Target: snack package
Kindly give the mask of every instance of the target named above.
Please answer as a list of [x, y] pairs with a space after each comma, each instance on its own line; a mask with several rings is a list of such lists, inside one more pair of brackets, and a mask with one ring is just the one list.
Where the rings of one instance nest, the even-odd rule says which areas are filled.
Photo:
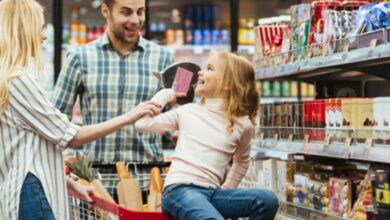
[[330, 213], [336, 216], [344, 218], [347, 218], [349, 213], [351, 210], [351, 203], [352, 205], [351, 196], [351, 184], [349, 179], [336, 178], [332, 177], [329, 181], [329, 209]]
[[291, 15], [292, 41], [293, 59], [294, 61], [301, 60], [305, 59], [307, 54], [307, 48], [309, 40], [310, 30], [311, 8], [311, 4], [301, 4], [290, 7]]
[[356, 15], [356, 17], [353, 29], [351, 32], [351, 36], [355, 36], [364, 32], [370, 31], [368, 30], [373, 28], [370, 27], [367, 27], [367, 24], [366, 19], [371, 10], [374, 6], [378, 4], [378, 2], [374, 2], [369, 4], [361, 6], [358, 11]]
[[371, 9], [367, 15], [366, 20], [366, 32], [373, 31], [390, 26], [390, 14], [389, 7], [390, 9], [390, 4], [389, 2], [385, 2], [376, 5]]

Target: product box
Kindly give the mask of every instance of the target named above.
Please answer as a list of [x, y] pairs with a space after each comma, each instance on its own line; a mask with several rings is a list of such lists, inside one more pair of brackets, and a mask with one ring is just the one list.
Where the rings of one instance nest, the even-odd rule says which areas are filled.
[[330, 139], [334, 138], [336, 132], [335, 131], [336, 126], [335, 109], [335, 103], [334, 105], [335, 99], [327, 99], [325, 102], [325, 123], [326, 133], [327, 137], [332, 138]]
[[328, 206], [329, 208], [329, 203], [328, 190], [329, 192], [328, 182], [322, 182], [309, 179], [306, 184], [306, 187], [309, 194], [308, 199], [309, 197], [309, 207], [314, 209], [320, 211], [327, 213], [329, 211]]
[[373, 98], [373, 104], [374, 105], [373, 110], [373, 125], [374, 133], [373, 131], [374, 138], [376, 143], [381, 144], [385, 144], [389, 145], [390, 143], [390, 113], [389, 115], [390, 107], [390, 98], [388, 97], [381, 97], [377, 98]]
[[280, 201], [287, 201], [287, 182], [288, 184], [287, 175], [287, 162], [285, 161], [276, 161], [276, 179], [277, 187], [276, 194]]
[[275, 192], [277, 190], [276, 169], [276, 160], [274, 159], [269, 159], [264, 161], [263, 162], [263, 182], [264, 188]]
[[313, 140], [314, 136], [314, 133], [312, 128], [314, 127], [313, 110], [314, 112], [314, 100], [305, 100], [304, 102], [303, 100], [303, 104], [304, 122], [304, 128], [305, 126], [304, 134], [309, 136], [309, 140]]
[[377, 170], [375, 173], [375, 186], [374, 184], [375, 190], [375, 200], [378, 208], [386, 209], [390, 210], [390, 171], [388, 170]]
[[342, 37], [343, 32], [342, 27], [341, 13], [340, 11], [332, 10], [325, 10], [324, 13], [325, 17], [324, 22], [324, 26], [323, 35], [322, 39], [325, 46], [323, 49], [323, 55], [330, 55], [340, 51], [341, 41], [339, 41]]
[[293, 54], [293, 60], [296, 61], [305, 59], [307, 51], [307, 48], [309, 40], [310, 25], [311, 11], [311, 4], [298, 4], [300, 5], [295, 5], [290, 8], [291, 18], [291, 32], [292, 37], [291, 39]]
[[304, 206], [308, 206], [309, 204], [308, 192], [306, 186], [306, 182], [308, 178], [308, 177], [306, 174], [302, 173], [296, 173], [294, 176], [295, 195], [295, 202], [296, 204]]
[[359, 129], [357, 133], [357, 138], [364, 142], [365, 139], [373, 137], [372, 130], [374, 124], [373, 115], [373, 99], [369, 98], [365, 98], [363, 99], [357, 99], [358, 114], [357, 115], [357, 125], [355, 128]]
[[310, 51], [312, 56], [319, 56], [323, 53], [324, 31], [325, 21], [324, 23], [325, 17], [325, 11], [339, 7], [342, 4], [338, 1], [326, 0], [328, 1], [316, 1], [312, 2], [312, 16], [311, 20], [310, 41], [310, 47], [311, 51]]
[[352, 203], [351, 198], [352, 193], [351, 190], [351, 183], [349, 179], [336, 178], [332, 177], [329, 181], [329, 209], [330, 213], [336, 216], [344, 218], [348, 218], [348, 215], [351, 210]]
[[[343, 120], [342, 123], [342, 128], [345, 129], [353, 129], [357, 127], [358, 125], [358, 104], [357, 99], [343, 99], [341, 102], [341, 111]], [[350, 130], [346, 130], [341, 133], [343, 133], [342, 137], [349, 137], [350, 135]]]

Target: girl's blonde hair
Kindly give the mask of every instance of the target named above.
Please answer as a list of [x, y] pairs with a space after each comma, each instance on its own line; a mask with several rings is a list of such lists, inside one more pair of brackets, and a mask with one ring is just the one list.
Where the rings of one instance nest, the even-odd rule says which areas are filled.
[[227, 130], [230, 134], [233, 130], [234, 122], [238, 117], [248, 116], [254, 125], [259, 105], [259, 96], [256, 89], [255, 76], [253, 65], [246, 58], [230, 52], [215, 52], [210, 55], [218, 57], [218, 64], [216, 64], [216, 69], [218, 76], [218, 80], [216, 92], [224, 95], [224, 103], [223, 105], [225, 117], [229, 123]]
[[0, 114], [3, 113], [8, 106], [9, 92], [8, 84], [9, 80], [21, 73], [20, 68], [28, 68], [29, 60], [34, 56], [36, 63], [36, 73], [41, 72], [43, 65], [41, 55], [41, 38], [44, 24], [43, 9], [41, 5], [34, 0], [2, 0], [0, 3], [0, 65]]

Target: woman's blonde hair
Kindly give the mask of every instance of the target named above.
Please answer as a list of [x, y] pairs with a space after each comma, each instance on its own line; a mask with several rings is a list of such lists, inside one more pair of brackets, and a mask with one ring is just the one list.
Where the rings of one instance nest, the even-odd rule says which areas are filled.
[[229, 133], [233, 131], [234, 121], [239, 117], [248, 116], [254, 125], [259, 105], [259, 96], [256, 89], [254, 66], [245, 57], [229, 52], [213, 52], [211, 56], [218, 56], [218, 63], [215, 64], [216, 68], [218, 81], [217, 84], [216, 92], [224, 95], [224, 103], [223, 105], [225, 117], [229, 123], [227, 130]]
[[41, 40], [44, 22], [42, 6], [34, 0], [2, 0], [0, 3], [0, 65], [0, 114], [4, 112], [8, 105], [9, 94], [8, 85], [9, 80], [18, 75], [22, 71], [16, 71], [22, 68], [28, 68], [29, 60], [34, 56], [36, 63], [36, 73], [40, 72], [43, 68], [43, 65], [41, 55]]

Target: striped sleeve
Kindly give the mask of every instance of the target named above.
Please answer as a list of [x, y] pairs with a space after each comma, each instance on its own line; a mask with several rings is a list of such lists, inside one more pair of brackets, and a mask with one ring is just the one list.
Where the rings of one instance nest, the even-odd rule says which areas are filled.
[[222, 188], [227, 189], [233, 189], [237, 187], [246, 173], [249, 166], [250, 158], [250, 152], [251, 142], [253, 134], [253, 127], [248, 127], [242, 134], [240, 142], [237, 147], [233, 159], [233, 163], [231, 168], [228, 174], [225, 182], [223, 183]]
[[81, 69], [79, 55], [78, 50], [77, 50], [69, 54], [60, 73], [54, 89], [52, 97], [52, 101], [55, 107], [59, 109], [62, 113], [67, 114], [68, 118], [71, 119], [73, 111], [73, 107], [75, 103], [77, 93], [76, 92], [77, 86], [79, 85], [81, 78]]
[[69, 121], [66, 115], [61, 113], [58, 109], [56, 109], [46, 97], [36, 81], [29, 75], [26, 74], [10, 80], [10, 99], [14, 99], [11, 105], [12, 109], [27, 127], [39, 134], [51, 142], [61, 147], [65, 148], [67, 145], [74, 137], [78, 131], [79, 127]]

